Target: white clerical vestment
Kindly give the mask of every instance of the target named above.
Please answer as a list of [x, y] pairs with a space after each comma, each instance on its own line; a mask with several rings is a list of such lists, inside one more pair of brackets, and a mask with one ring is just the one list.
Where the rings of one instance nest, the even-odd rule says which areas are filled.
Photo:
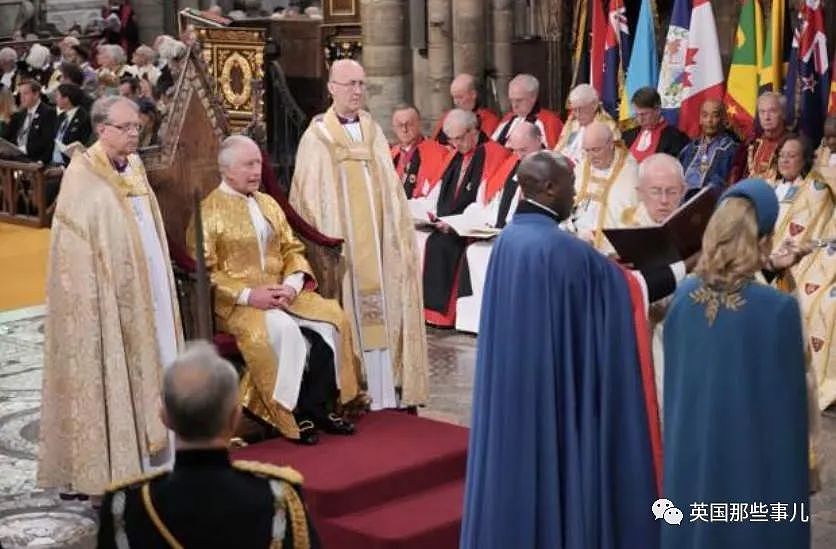
[[[282, 309], [270, 309], [264, 312], [268, 337], [281, 367], [274, 387], [273, 398], [288, 410], [293, 410], [296, 406], [303, 376], [307, 363], [310, 344], [301, 331], [302, 327], [308, 328], [320, 335], [333, 352], [335, 372], [335, 378], [339, 387], [339, 354], [336, 347], [336, 328], [328, 323], [309, 320], [295, 316]], [[266, 249], [275, 232], [261, 211], [254, 197], [245, 196], [251, 220], [257, 236], [262, 270], [266, 264]], [[296, 290], [297, 294], [302, 290], [304, 283], [304, 273], [297, 272], [287, 276], [283, 282]], [[244, 306], [248, 305], [251, 289], [247, 288], [238, 296], [238, 304]], [[235, 195], [244, 196], [223, 181], [219, 188], [224, 192]]]
[[617, 228], [623, 226], [623, 214], [627, 208], [635, 207], [639, 203], [636, 189], [638, 178], [638, 168], [636, 163], [625, 149], [617, 148], [612, 164], [607, 169], [598, 169], [591, 166], [588, 159], [575, 166], [576, 209], [573, 221], [579, 237], [589, 242], [600, 252], [608, 255], [614, 253], [614, 249], [603, 234], [603, 228]]
[[[470, 277], [471, 295], [458, 297], [456, 304], [456, 330], [477, 334], [481, 315], [481, 307], [488, 263], [491, 255], [494, 239], [477, 241], [469, 245], [466, 250], [467, 265]], [[477, 200], [466, 208], [465, 215], [480, 220], [484, 225], [495, 226], [498, 217], [502, 192], [497, 192], [494, 197], [487, 205], [483, 205], [484, 187], [481, 187]], [[506, 225], [510, 222], [516, 210], [521, 193], [518, 186], [505, 219]]]
[[[156, 230], [148, 195], [129, 196], [132, 209], [136, 220], [147, 265], [154, 312], [156, 338], [160, 363], [167, 368], [176, 358], [178, 353], [177, 338], [174, 322], [175, 315], [169, 287], [166, 258]], [[169, 467], [174, 461], [174, 439], [173, 432], [169, 431], [169, 445], [160, 452], [147, 458], [143, 458], [143, 470], [148, 471], [158, 468]], [[131, 170], [129, 165], [126, 170]]]

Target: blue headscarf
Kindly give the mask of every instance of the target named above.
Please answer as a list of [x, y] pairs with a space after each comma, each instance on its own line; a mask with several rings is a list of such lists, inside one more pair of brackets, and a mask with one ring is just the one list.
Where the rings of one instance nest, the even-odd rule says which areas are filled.
[[773, 188], [762, 179], [751, 178], [740, 181], [725, 191], [718, 202], [719, 206], [726, 198], [735, 197], [743, 197], [750, 201], [755, 209], [759, 237], [772, 233], [779, 211], [779, 205]]

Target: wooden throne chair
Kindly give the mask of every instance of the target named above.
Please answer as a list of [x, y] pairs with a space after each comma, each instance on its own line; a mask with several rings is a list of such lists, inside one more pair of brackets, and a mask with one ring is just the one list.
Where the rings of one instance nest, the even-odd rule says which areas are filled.
[[[197, 215], [196, 222], [200, 222], [198, 205], [200, 201], [220, 183], [217, 155], [221, 141], [231, 133], [229, 121], [219, 96], [223, 93], [210, 74], [199, 52], [194, 49], [183, 63], [173, 86], [160, 102], [164, 115], [156, 140], [157, 144], [140, 150], [150, 182], [158, 199], [166, 230], [174, 269], [185, 338], [211, 340], [222, 355], [242, 367], [243, 362], [232, 335], [214, 330], [210, 284], [201, 252], [194, 258], [187, 252], [186, 231], [193, 215]], [[270, 195], [279, 203], [296, 235], [306, 246], [306, 253], [319, 283], [318, 291], [325, 297], [338, 299], [342, 275], [341, 254], [342, 240], [329, 237], [320, 233], [293, 210], [282, 187], [276, 179], [267, 152], [262, 149], [262, 190]], [[258, 85], [251, 87], [256, 113], [260, 111], [260, 93]], [[257, 115], [251, 126], [258, 128], [261, 119]], [[198, 235], [198, 249], [202, 251], [202, 235]]]

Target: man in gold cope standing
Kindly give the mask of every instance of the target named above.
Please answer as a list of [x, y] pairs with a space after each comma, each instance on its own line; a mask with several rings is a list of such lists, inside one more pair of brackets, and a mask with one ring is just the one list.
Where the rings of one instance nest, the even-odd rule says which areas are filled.
[[[314, 292], [316, 282], [304, 254], [304, 247], [295, 237], [279, 205], [269, 196], [258, 191], [261, 180], [261, 153], [256, 143], [246, 136], [230, 136], [221, 144], [218, 159], [223, 181], [201, 204], [206, 262], [214, 288], [214, 313], [218, 328], [233, 334], [246, 362], [246, 368], [241, 384], [242, 403], [251, 412], [280, 431], [285, 436], [305, 444], [315, 444], [318, 440], [317, 430], [346, 435], [353, 434], [355, 427], [335, 413], [337, 394], [345, 404], [357, 395], [356, 363], [348, 320], [336, 301], [324, 299]], [[187, 239], [194, 255], [194, 230], [190, 228]]]
[[315, 117], [302, 137], [298, 149], [290, 195], [291, 205], [323, 234], [344, 239], [343, 255], [347, 266], [342, 285], [342, 302], [352, 322], [353, 334], [361, 356], [373, 409], [420, 405], [427, 400], [427, 356], [420, 269], [418, 265], [414, 231], [405, 196], [392, 164], [388, 145], [382, 130], [366, 111], [361, 110], [366, 83], [363, 67], [353, 60], [338, 60], [331, 66], [328, 87], [334, 103], [325, 113]]
[[135, 153], [141, 131], [136, 103], [118, 96], [99, 99], [92, 108], [92, 123], [99, 140], [85, 152], [76, 152], [63, 176], [52, 227], [47, 284], [47, 310], [44, 354], [43, 403], [41, 411], [38, 485], [87, 494], [101, 494], [113, 480], [133, 477], [171, 458], [168, 433], [158, 415], [163, 368], [172, 362], [182, 344], [179, 314], [163, 223], [140, 158]]

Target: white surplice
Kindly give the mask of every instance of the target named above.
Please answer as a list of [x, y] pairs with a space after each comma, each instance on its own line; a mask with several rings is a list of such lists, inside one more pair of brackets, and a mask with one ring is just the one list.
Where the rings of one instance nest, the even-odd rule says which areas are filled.
[[[167, 261], [156, 228], [152, 214], [148, 195], [130, 197], [130, 201], [139, 232], [148, 270], [148, 279], [153, 303], [157, 346], [161, 364], [166, 368], [176, 359], [178, 351], [174, 311], [174, 307], [169, 289], [169, 281], [167, 271]], [[169, 444], [164, 450], [150, 457], [143, 457], [143, 470], [148, 471], [158, 468], [171, 466], [174, 458], [174, 439], [173, 432], [169, 431]]]

